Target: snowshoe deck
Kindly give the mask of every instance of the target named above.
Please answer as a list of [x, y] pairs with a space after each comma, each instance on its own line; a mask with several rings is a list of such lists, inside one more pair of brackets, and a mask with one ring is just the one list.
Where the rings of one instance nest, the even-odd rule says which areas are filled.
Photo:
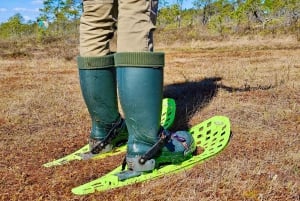
[[[176, 105], [174, 99], [169, 98], [165, 98], [162, 103], [162, 107], [161, 124], [166, 129], [170, 127], [173, 123], [175, 116], [176, 109]], [[56, 160], [43, 164], [44, 167], [51, 167], [65, 164], [74, 160], [82, 160], [82, 154], [88, 152], [89, 150], [89, 145], [87, 144], [78, 150], [68, 155]], [[124, 145], [114, 149], [110, 152], [105, 153], [103, 154], [99, 154], [94, 156], [93, 159], [99, 159], [119, 154], [126, 151], [126, 145]]]
[[95, 180], [72, 189], [73, 194], [82, 195], [96, 192], [97, 191], [104, 191], [140, 182], [146, 181], [169, 174], [178, 172], [189, 169], [198, 164], [210, 158], [223, 150], [227, 145], [229, 141], [230, 137], [230, 122], [228, 118], [224, 116], [215, 116], [191, 128], [189, 131], [193, 136], [196, 142], [197, 146], [204, 150], [201, 154], [194, 156], [190, 159], [179, 164], [173, 165], [167, 165], [160, 168], [156, 169], [149, 173], [142, 173], [142, 175], [124, 180], [125, 181], [119, 181], [117, 174], [121, 172], [122, 167], [121, 166], [117, 168], [105, 175]]

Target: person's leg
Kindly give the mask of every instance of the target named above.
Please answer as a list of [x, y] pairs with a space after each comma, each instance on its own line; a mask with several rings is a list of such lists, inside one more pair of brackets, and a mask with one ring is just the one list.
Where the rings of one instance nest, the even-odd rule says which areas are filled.
[[153, 32], [155, 29], [158, 5], [158, 0], [122, 0], [119, 4], [118, 30], [117, 48], [117, 52], [134, 52], [149, 51], [153, 51]]
[[80, 20], [80, 46], [79, 48], [80, 52], [80, 56], [85, 57], [97, 57], [104, 56], [110, 54], [109, 44], [114, 34], [116, 21], [117, 20], [118, 10], [117, 0], [83, 0], [83, 13]]
[[[91, 117], [92, 123], [90, 137], [90, 148], [93, 154], [102, 151], [109, 151], [114, 145], [111, 141], [115, 134], [115, 129], [122, 133], [121, 134], [122, 141], [128, 137], [119, 129], [124, 129], [125, 125], [120, 117], [118, 110], [116, 83], [116, 74], [114, 64], [114, 56], [110, 54], [109, 43], [114, 33], [114, 27], [116, 20], [116, 5], [113, 0], [87, 0], [83, 1], [83, 11], [80, 23], [80, 55], [78, 58], [78, 63], [80, 83], [82, 94]], [[107, 138], [108, 134], [112, 137]], [[104, 145], [109, 144], [108, 147]]]
[[117, 77], [118, 87], [121, 105], [124, 113], [129, 134], [127, 154], [126, 159], [129, 169], [140, 172], [151, 170], [162, 163], [176, 163], [187, 159], [191, 157], [195, 147], [194, 141], [190, 134], [186, 132], [181, 132], [171, 133], [162, 129], [159, 124], [160, 120], [161, 106], [163, 91], [163, 77], [164, 53], [153, 53], [153, 33], [155, 26], [155, 21], [157, 10], [157, 1], [149, 0], [121, 0], [119, 7], [118, 36], [118, 42], [117, 53], [115, 56], [115, 65], [117, 68]]

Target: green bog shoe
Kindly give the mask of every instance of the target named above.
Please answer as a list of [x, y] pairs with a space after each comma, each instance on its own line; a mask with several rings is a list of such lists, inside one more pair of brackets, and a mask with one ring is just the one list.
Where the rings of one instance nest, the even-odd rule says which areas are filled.
[[[197, 146], [197, 151], [193, 157], [178, 164], [164, 165], [151, 171], [146, 172], [122, 171], [121, 165], [110, 172], [94, 180], [74, 188], [72, 190], [73, 193], [79, 195], [84, 195], [101, 191], [105, 191], [124, 186], [145, 182], [172, 174], [184, 171], [187, 171], [192, 168], [197, 168], [199, 164], [207, 160], [220, 153], [225, 149], [229, 142], [231, 135], [230, 121], [228, 117], [222, 116], [215, 116], [192, 127], [188, 131], [193, 137]], [[137, 187], [146, 188], [148, 183], [145, 183], [141, 186], [135, 186]], [[215, 160], [216, 164], [218, 159]]]
[[[167, 130], [162, 130], [158, 135], [158, 139], [155, 144], [151, 146], [145, 143], [136, 141], [132, 146], [137, 148], [131, 150], [127, 152], [126, 160], [128, 168], [128, 170], [139, 172], [151, 171], [156, 168], [158, 168], [163, 165], [172, 164], [178, 164], [182, 162], [191, 158], [193, 154], [196, 149], [196, 145], [192, 135], [186, 131], [179, 131], [172, 133]], [[120, 177], [120, 180], [124, 180], [128, 178], [126, 176], [123, 178]], [[123, 168], [125, 170], [125, 164]]]

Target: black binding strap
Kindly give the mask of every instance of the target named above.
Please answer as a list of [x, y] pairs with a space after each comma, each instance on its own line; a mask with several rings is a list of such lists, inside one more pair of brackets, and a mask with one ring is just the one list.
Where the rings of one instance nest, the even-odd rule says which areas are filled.
[[97, 143], [91, 150], [90, 152], [93, 154], [97, 154], [101, 152], [100, 151], [104, 149], [106, 145], [110, 144], [111, 141], [119, 134], [120, 130], [122, 130], [125, 125], [124, 120], [125, 119], [120, 118], [120, 120], [112, 126], [112, 127], [105, 138]]
[[139, 163], [141, 164], [145, 164], [147, 160], [149, 160], [156, 156], [161, 150], [168, 141], [170, 140], [171, 136], [172, 133], [169, 131], [162, 128], [160, 130], [159, 139], [143, 156], [139, 159]]

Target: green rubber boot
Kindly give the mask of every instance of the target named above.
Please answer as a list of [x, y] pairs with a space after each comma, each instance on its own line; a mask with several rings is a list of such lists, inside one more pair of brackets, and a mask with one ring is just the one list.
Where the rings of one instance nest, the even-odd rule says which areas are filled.
[[92, 123], [89, 143], [90, 145], [90, 151], [94, 154], [108, 152], [115, 146], [120, 143], [127, 142], [128, 134], [124, 120], [120, 116], [118, 111], [116, 81], [116, 72], [114, 65], [114, 55], [106, 55], [108, 56], [96, 57], [78, 57], [78, 62], [80, 83], [82, 94], [90, 115]]
[[191, 158], [196, 147], [193, 138], [188, 132], [182, 131], [172, 133], [160, 127], [161, 102], [163, 97], [163, 77], [164, 53], [142, 52], [132, 52], [130, 53], [118, 53], [114, 56], [117, 69], [117, 78], [120, 101], [124, 113], [129, 134], [126, 159], [128, 169], [132, 170], [136, 172], [140, 172], [152, 170], [162, 164], [169, 163], [178, 163]]

